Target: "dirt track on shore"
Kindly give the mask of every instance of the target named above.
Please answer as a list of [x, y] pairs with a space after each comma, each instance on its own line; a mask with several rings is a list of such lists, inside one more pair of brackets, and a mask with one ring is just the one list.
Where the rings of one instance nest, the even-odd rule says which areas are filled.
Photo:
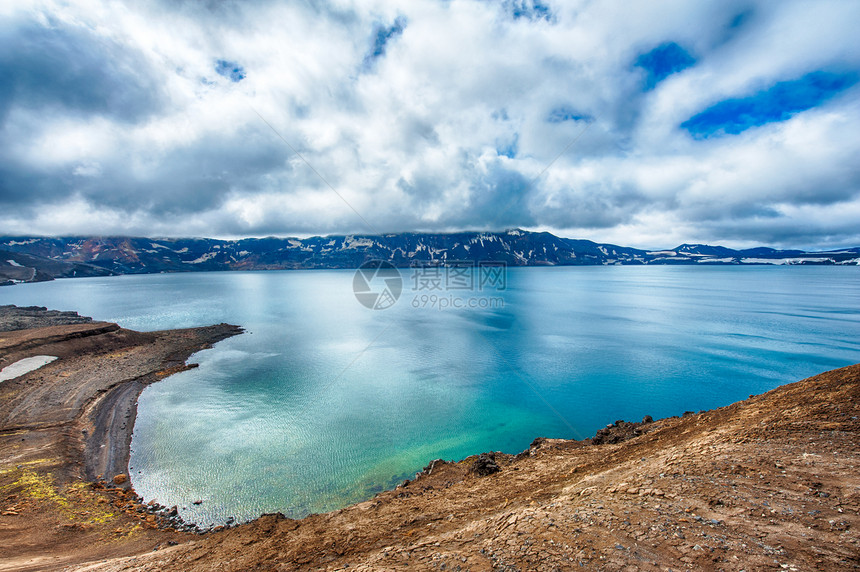
[[[137, 388], [181, 369], [190, 352], [238, 331], [228, 326], [143, 334], [96, 323], [0, 334], [0, 366], [35, 353], [61, 356], [57, 361], [0, 387], [0, 570], [346, 570], [860, 570], [860, 364], [825, 373], [716, 410], [604, 432], [598, 446], [588, 441], [538, 440], [520, 456], [494, 455], [500, 470], [481, 477], [475, 470], [475, 457], [458, 462], [433, 462], [419, 478], [360, 504], [296, 521], [272, 514], [238, 527], [199, 536], [163, 529], [165, 522], [141, 509], [131, 492], [87, 483], [88, 476], [122, 462], [121, 435], [129, 434]], [[105, 434], [115, 447], [104, 452]]]

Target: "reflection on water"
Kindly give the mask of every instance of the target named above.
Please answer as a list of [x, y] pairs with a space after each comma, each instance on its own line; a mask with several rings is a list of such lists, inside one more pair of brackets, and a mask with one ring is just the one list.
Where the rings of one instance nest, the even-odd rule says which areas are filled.
[[141, 397], [133, 444], [132, 479], [138, 492], [167, 506], [177, 504], [186, 521], [209, 525], [233, 516], [240, 520], [277, 510], [292, 516], [328, 510], [365, 498], [412, 475], [434, 457], [455, 459], [486, 450], [521, 451], [537, 436], [582, 437], [613, 420], [665, 416], [723, 405], [818, 372], [860, 361], [860, 275], [856, 268], [644, 267], [510, 269], [502, 308], [439, 311], [411, 307], [406, 296], [393, 308], [374, 312], [357, 303], [352, 292], [353, 272], [327, 271], [174, 274], [67, 280], [2, 289], [3, 302], [76, 310], [135, 329], [150, 330], [228, 322], [244, 326], [249, 333], [225, 341], [191, 358], [202, 366], [148, 387]]

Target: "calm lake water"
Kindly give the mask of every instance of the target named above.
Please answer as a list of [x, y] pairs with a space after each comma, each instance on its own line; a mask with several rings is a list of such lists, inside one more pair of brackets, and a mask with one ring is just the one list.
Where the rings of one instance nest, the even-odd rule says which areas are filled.
[[639, 420], [645, 415], [663, 417], [720, 406], [826, 370], [860, 362], [860, 267], [679, 267], [509, 268], [506, 290], [471, 294], [493, 296], [489, 308], [435, 310], [424, 306], [405, 269], [403, 297], [389, 309], [373, 311], [359, 304], [353, 294], [353, 271], [305, 271], [172, 274], [65, 280], [1, 288], [0, 302], [68, 309], [142, 331], [230, 322], [248, 330], [192, 357], [201, 367], [171, 377], [146, 389], [141, 397], [132, 447], [132, 481], [139, 494], [168, 506], [178, 505], [186, 521], [212, 525], [232, 516], [241, 521], [275, 510], [295, 517], [337, 508], [366, 498], [411, 476], [434, 458], [458, 459], [486, 450], [521, 451], [537, 436], [583, 438], [616, 419]]

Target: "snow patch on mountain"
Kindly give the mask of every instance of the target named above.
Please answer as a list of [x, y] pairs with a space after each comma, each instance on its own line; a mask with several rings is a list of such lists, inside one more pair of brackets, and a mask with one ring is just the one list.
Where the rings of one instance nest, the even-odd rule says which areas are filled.
[[187, 262], [193, 264], [199, 264], [210, 260], [216, 257], [219, 254], [216, 252], [206, 252], [201, 256], [194, 260]]

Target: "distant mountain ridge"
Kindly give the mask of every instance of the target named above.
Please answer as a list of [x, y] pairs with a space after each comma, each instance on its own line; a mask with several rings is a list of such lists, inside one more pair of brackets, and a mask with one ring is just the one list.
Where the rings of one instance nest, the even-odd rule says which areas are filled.
[[822, 252], [780, 250], [764, 247], [741, 250], [698, 244], [684, 244], [669, 250], [650, 251], [578, 239], [561, 238], [550, 233], [512, 229], [501, 232], [415, 233], [395, 233], [380, 235], [338, 235], [305, 238], [251, 238], [236, 240], [197, 238], [92, 237], [0, 237], [0, 284], [49, 280], [53, 278], [171, 272], [230, 270], [316, 269], [350, 269], [372, 259], [386, 260], [401, 268], [419, 264], [494, 261], [513, 266], [550, 266], [640, 264], [819, 264], [860, 265], [860, 247]]

